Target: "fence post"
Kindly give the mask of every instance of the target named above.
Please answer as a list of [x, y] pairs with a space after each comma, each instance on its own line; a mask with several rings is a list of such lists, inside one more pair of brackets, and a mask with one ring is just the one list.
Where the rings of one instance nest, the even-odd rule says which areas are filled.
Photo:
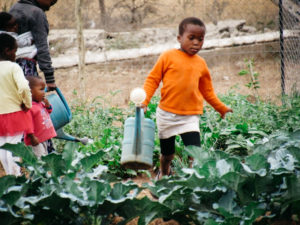
[[284, 54], [284, 44], [283, 27], [283, 9], [282, 0], [279, 0], [279, 20], [280, 38], [280, 54], [281, 62], [280, 60], [281, 66], [280, 64], [281, 74], [281, 82], [282, 96], [285, 95], [285, 71]]

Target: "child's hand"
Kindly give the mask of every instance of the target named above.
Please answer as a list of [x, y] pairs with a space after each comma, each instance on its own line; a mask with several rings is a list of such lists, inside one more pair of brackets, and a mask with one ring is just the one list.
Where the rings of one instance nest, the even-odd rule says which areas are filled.
[[144, 111], [145, 114], [147, 111], [147, 106], [145, 104], [141, 104], [141, 107]]
[[224, 119], [226, 114], [230, 112], [233, 113], [233, 110], [231, 108], [227, 108], [227, 110], [223, 113], [221, 113], [221, 118]]
[[31, 145], [34, 146], [38, 145], [40, 143], [38, 138], [33, 134], [28, 134], [28, 138], [29, 137], [31, 141]]
[[50, 104], [47, 98], [44, 98], [43, 101], [45, 105], [46, 108], [49, 108], [50, 106]]

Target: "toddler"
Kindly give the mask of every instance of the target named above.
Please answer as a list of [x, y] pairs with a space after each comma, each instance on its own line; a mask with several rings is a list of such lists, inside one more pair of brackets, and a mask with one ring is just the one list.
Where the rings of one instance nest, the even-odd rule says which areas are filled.
[[48, 154], [47, 147], [47, 141], [52, 138], [56, 136], [56, 133], [52, 122], [49, 114], [53, 110], [49, 102], [45, 97], [45, 87], [46, 85], [42, 78], [38, 76], [28, 76], [29, 85], [31, 90], [32, 98], [32, 107], [29, 111], [29, 114], [32, 119], [33, 130], [33, 134], [25, 134], [24, 143], [28, 145], [32, 146], [34, 153], [39, 159], [40, 157]]
[[160, 167], [157, 177], [158, 180], [164, 175], [171, 175], [170, 165], [174, 157], [175, 151], [175, 139], [176, 135], [180, 135], [185, 146], [191, 145], [200, 146], [199, 115], [203, 113], [203, 98], [217, 110], [223, 119], [226, 113], [232, 112], [232, 109], [228, 108], [219, 100], [214, 91], [209, 70], [204, 59], [197, 54], [201, 49], [203, 44], [206, 30], [204, 23], [199, 19], [194, 17], [187, 17], [179, 24], [179, 34], [177, 38], [180, 44], [180, 49], [172, 49], [162, 53], [151, 71], [145, 81], [144, 86], [147, 96], [143, 104], [145, 110], [161, 81], [163, 85], [161, 89], [161, 99], [158, 107], [156, 111], [156, 118], [161, 150]]
[[5, 143], [16, 144], [21, 142], [24, 132], [32, 133], [32, 128], [31, 121], [26, 112], [32, 106], [31, 94], [28, 82], [25, 78], [22, 69], [14, 62], [16, 57], [17, 45], [16, 41], [12, 36], [2, 32], [0, 35], [0, 105], [0, 160], [7, 175], [20, 175], [20, 167], [14, 162], [18, 159], [12, 156], [12, 153], [1, 148]]

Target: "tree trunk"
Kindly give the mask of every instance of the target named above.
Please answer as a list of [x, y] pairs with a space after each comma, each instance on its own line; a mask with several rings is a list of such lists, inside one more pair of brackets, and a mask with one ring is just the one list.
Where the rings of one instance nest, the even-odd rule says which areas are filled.
[[99, 0], [100, 14], [101, 22], [104, 29], [105, 29], [107, 24], [106, 19], [106, 13], [105, 0]]
[[83, 30], [82, 13], [81, 8], [82, 10], [82, 0], [76, 0], [75, 3], [75, 13], [77, 25], [77, 33], [78, 53], [79, 57], [78, 68], [78, 74], [79, 74], [78, 78], [80, 86], [80, 98], [83, 100], [85, 100], [85, 77], [84, 73], [85, 59], [85, 50], [84, 41]]

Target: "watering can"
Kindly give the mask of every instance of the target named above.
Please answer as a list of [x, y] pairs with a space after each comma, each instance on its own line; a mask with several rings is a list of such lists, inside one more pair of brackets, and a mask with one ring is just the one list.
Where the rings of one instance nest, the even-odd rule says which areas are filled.
[[[142, 169], [148, 169], [152, 166], [153, 162], [153, 152], [155, 144], [154, 145], [155, 133], [155, 123], [150, 119], [144, 117], [144, 112], [142, 108], [136, 103], [135, 117], [130, 117], [125, 120], [124, 127], [124, 136], [122, 144], [121, 164], [126, 168], [135, 169], [135, 170]], [[143, 102], [143, 99], [138, 102]]]
[[63, 127], [70, 122], [72, 118], [72, 114], [70, 109], [62, 93], [58, 87], [55, 88], [56, 93], [51, 94], [47, 96], [48, 101], [49, 101], [52, 106], [52, 112], [50, 115], [51, 119], [57, 134], [56, 138], [71, 141], [80, 142], [84, 144], [86, 144], [92, 141], [85, 137], [83, 138], [77, 138], [65, 133], [64, 134]]

